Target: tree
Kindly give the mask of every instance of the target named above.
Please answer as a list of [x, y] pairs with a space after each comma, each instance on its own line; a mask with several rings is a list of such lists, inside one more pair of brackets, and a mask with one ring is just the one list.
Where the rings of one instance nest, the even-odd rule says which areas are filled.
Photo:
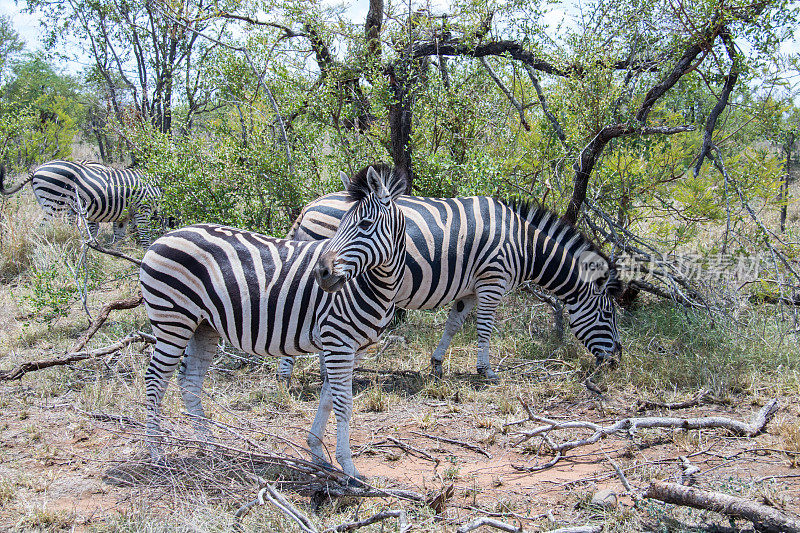
[[169, 8], [192, 21], [191, 28], [174, 20], [163, 11], [168, 4], [143, 0], [104, 0], [100, 1], [72, 0], [65, 2], [46, 0], [28, 0], [28, 10], [43, 12], [48, 23], [49, 42], [54, 45], [70, 35], [86, 43], [94, 63], [91, 76], [103, 81], [107, 98], [118, 122], [141, 121], [151, 124], [162, 133], [173, 133], [175, 104], [183, 105], [180, 128], [184, 131], [190, 129], [195, 116], [214, 108], [210, 90], [204, 84], [206, 59], [214, 53], [214, 46], [198, 40], [197, 31], [208, 31], [220, 35], [224, 33], [224, 23], [215, 25], [208, 19], [214, 9], [200, 0], [187, 0], [169, 4]]
[[0, 16], [0, 87], [3, 83], [5, 74], [17, 54], [23, 50], [24, 45], [18, 34], [13, 28], [12, 24], [8, 17]]

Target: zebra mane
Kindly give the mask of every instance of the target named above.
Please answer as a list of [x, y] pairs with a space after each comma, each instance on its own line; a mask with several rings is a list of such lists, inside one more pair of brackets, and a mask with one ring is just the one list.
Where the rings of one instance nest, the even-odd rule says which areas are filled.
[[350, 180], [347, 190], [348, 200], [356, 202], [366, 197], [371, 192], [367, 181], [367, 174], [370, 166], [383, 178], [384, 183], [392, 197], [397, 197], [398, 195], [405, 194], [408, 189], [408, 177], [405, 172], [382, 162], [379, 162], [374, 164], [366, 166], [358, 171]]
[[580, 230], [571, 224], [565, 221], [555, 212], [542, 206], [533, 200], [518, 198], [498, 199], [501, 203], [505, 204], [527, 222], [561, 243], [571, 243], [570, 246], [576, 253], [588, 250], [594, 252], [605, 260], [609, 268], [610, 275], [607, 281], [607, 290], [610, 294], [615, 295], [622, 290], [622, 286], [618, 277], [616, 264], [587, 236]]

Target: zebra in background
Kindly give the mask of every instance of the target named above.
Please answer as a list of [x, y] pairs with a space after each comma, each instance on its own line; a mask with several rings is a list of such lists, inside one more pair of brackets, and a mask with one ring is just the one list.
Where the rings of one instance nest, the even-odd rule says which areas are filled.
[[146, 248], [152, 241], [150, 234], [153, 206], [162, 196], [160, 189], [150, 183], [141, 171], [133, 169], [114, 169], [97, 162], [53, 160], [43, 164], [34, 169], [26, 180], [8, 190], [3, 187], [4, 169], [0, 170], [0, 192], [7, 196], [19, 190], [25, 183], [30, 182], [37, 201], [44, 211], [45, 220], [65, 215], [72, 219], [81, 214], [88, 224], [91, 237], [96, 237], [100, 222], [113, 222], [115, 240], [124, 238], [127, 224], [131, 223], [137, 230], [140, 243]]
[[321, 352], [320, 359], [328, 374], [322, 388], [319, 407], [307, 440], [314, 460], [324, 462], [322, 439], [331, 410], [335, 413], [337, 424], [336, 458], [346, 475], [357, 476], [349, 444], [349, 421], [352, 409], [352, 374], [357, 361], [356, 354], [375, 342], [391, 320], [405, 257], [405, 219], [393, 201], [406, 189], [407, 179], [401, 172], [367, 170], [362, 179], [353, 180], [347, 192], [350, 207], [330, 241], [303, 242], [275, 239], [251, 232], [210, 224], [191, 226], [171, 232], [155, 241], [144, 256], [139, 276], [146, 311], [157, 340], [146, 374], [147, 431], [152, 459], [160, 460], [163, 455], [160, 444], [160, 405], [168, 380], [183, 357], [179, 381], [185, 404], [201, 440], [211, 438], [201, 401], [202, 383], [220, 339], [248, 353], [266, 357]]
[[[404, 309], [433, 309], [454, 302], [446, 322], [443, 335], [431, 358], [433, 374], [442, 376], [442, 360], [454, 336], [461, 328], [469, 312], [476, 307], [479, 348], [476, 365], [478, 373], [489, 379], [498, 379], [490, 364], [490, 340], [497, 306], [504, 295], [523, 282], [531, 281], [552, 292], [567, 305], [571, 330], [595, 357], [598, 364], [606, 360], [614, 363], [622, 353], [613, 301], [621, 288], [615, 266], [582, 233], [550, 211], [527, 202], [508, 202], [488, 197], [438, 198], [403, 196], [396, 201], [407, 220], [407, 254], [404, 274], [395, 304]], [[291, 229], [288, 238], [299, 240], [323, 239], [331, 235], [352, 203], [344, 193], [333, 193], [320, 198], [305, 207]], [[285, 357], [278, 365], [278, 380], [289, 380], [294, 360]], [[362, 169], [353, 179], [361, 179]], [[348, 176], [340, 175], [345, 184]], [[376, 165], [386, 171], [387, 165]]]

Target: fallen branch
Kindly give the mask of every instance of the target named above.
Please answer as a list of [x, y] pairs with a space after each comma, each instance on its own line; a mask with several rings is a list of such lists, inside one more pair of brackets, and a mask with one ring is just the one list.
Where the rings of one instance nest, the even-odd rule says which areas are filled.
[[428, 434], [419, 432], [412, 432], [412, 434], [434, 440], [451, 444], [457, 445], [472, 450], [485, 456], [490, 459], [493, 457], [489, 453], [480, 447], [476, 445], [469, 443]]
[[[555, 459], [550, 461], [543, 467], [513, 467], [523, 471], [534, 471], [553, 466], [564, 453], [576, 447], [590, 445], [618, 432], [625, 432], [631, 437], [637, 429], [668, 428], [690, 430], [720, 428], [725, 429], [737, 436], [752, 437], [761, 433], [778, 408], [777, 400], [773, 399], [760, 409], [749, 423], [739, 421], [724, 417], [683, 418], [667, 417], [634, 417], [626, 418], [608, 426], [603, 426], [587, 421], [571, 421], [561, 422], [529, 413], [531, 419], [546, 424], [530, 431], [518, 433], [521, 437], [513, 444], [518, 445], [536, 436], [541, 436], [556, 455]], [[551, 440], [549, 436], [550, 432], [564, 429], [588, 429], [594, 432], [591, 436], [558, 444]]]
[[717, 512], [732, 518], [743, 518], [756, 524], [759, 531], [765, 531], [787, 533], [800, 533], [800, 519], [786, 514], [774, 508], [752, 501], [722, 493], [703, 490], [684, 486], [674, 483], [656, 481], [651, 483], [645, 492], [644, 497], [653, 499], [668, 503]]
[[141, 332], [136, 332], [111, 345], [93, 350], [89, 351], [73, 352], [57, 358], [40, 361], [32, 361], [21, 364], [9, 371], [5, 372], [0, 372], [0, 381], [9, 381], [21, 379], [26, 373], [56, 366], [68, 365], [72, 363], [113, 353], [135, 342], [155, 343], [155, 339], [151, 336]]
[[711, 391], [705, 389], [701, 389], [694, 394], [691, 398], [679, 402], [665, 403], [652, 400], [637, 400], [636, 409], [639, 412], [651, 409], [656, 409], [658, 408], [671, 410], [678, 409], [682, 409], [701, 405], [706, 398], [711, 395]]
[[487, 526], [511, 533], [522, 533], [523, 529], [519, 527], [487, 517], [481, 517], [467, 524], [460, 526], [456, 531], [456, 533], [467, 533], [483, 526]]
[[136, 308], [144, 302], [141, 293], [136, 297], [132, 297], [127, 299], [117, 300], [106, 304], [101, 310], [99, 314], [92, 322], [89, 328], [73, 347], [72, 352], [78, 352], [84, 349], [87, 343], [105, 322], [112, 310], [124, 310]]

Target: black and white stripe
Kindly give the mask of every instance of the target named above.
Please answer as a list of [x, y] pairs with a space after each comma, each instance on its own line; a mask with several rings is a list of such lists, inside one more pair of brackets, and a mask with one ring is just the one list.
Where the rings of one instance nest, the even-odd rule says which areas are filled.
[[196, 225], [173, 231], [155, 241], [144, 256], [139, 276], [145, 305], [157, 342], [145, 376], [148, 414], [147, 431], [152, 439], [151, 452], [154, 459], [160, 458], [160, 405], [167, 382], [183, 357], [179, 381], [186, 407], [200, 436], [210, 436], [200, 398], [203, 378], [210, 364], [219, 338], [253, 355], [274, 356], [319, 352], [327, 372], [318, 410], [307, 441], [316, 461], [324, 457], [321, 439], [331, 410], [335, 412], [337, 423], [336, 459], [347, 474], [356, 476], [349, 447], [349, 422], [352, 406], [352, 376], [357, 352], [376, 342], [391, 319], [405, 257], [405, 219], [393, 201], [407, 185], [405, 174], [370, 171], [350, 185], [347, 197], [350, 205], [331, 240], [304, 242], [275, 239], [247, 231], [216, 225]]
[[[489, 359], [490, 338], [497, 306], [504, 295], [522, 282], [531, 281], [549, 290], [566, 303], [572, 331], [599, 361], [614, 357], [621, 349], [612, 299], [621, 286], [614, 267], [584, 235], [551, 212], [528, 203], [507, 202], [488, 197], [438, 198], [403, 196], [396, 201], [407, 220], [407, 258], [402, 282], [396, 302], [399, 307], [410, 309], [433, 309], [454, 302], [445, 326], [442, 338], [432, 356], [433, 373], [440, 375], [443, 356], [471, 309], [476, 307], [479, 344], [477, 371], [487, 377], [496, 378]], [[290, 237], [299, 240], [315, 240], [331, 236], [351, 204], [343, 192], [324, 196], [306, 206], [290, 232]], [[279, 365], [279, 378], [288, 379], [293, 360], [286, 358]]]
[[[80, 213], [88, 223], [92, 236], [96, 236], [99, 222], [113, 222], [115, 238], [123, 238], [126, 223], [131, 222], [138, 231], [139, 240], [145, 247], [150, 244], [151, 220], [153, 213], [153, 205], [161, 196], [160, 190], [148, 181], [142, 172], [132, 169], [114, 169], [99, 163], [86, 161], [76, 162], [54, 160], [43, 164], [33, 170], [25, 182], [30, 181], [35, 196], [44, 212], [46, 221], [57, 216], [74, 217]], [[9, 194], [18, 190], [18, 186], [2, 192]]]

